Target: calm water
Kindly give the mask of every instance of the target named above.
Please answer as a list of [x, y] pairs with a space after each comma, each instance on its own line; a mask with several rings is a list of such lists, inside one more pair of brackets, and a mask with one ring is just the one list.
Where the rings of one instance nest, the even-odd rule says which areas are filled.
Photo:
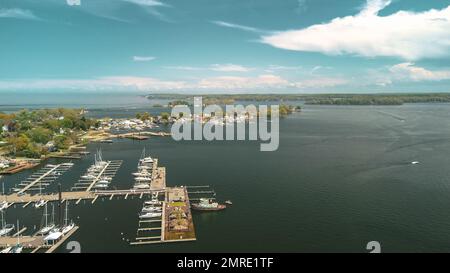
[[[118, 188], [129, 188], [132, 184], [132, 175], [143, 146], [166, 167], [168, 185], [212, 185], [219, 200], [231, 199], [235, 205], [225, 211], [209, 213], [193, 213], [198, 240], [192, 243], [170, 244], [146, 246], [129, 246], [127, 242], [135, 237], [138, 222], [137, 215], [143, 202], [139, 198], [124, 200], [99, 200], [93, 205], [88, 203], [70, 207], [70, 214], [81, 227], [73, 236], [73, 240], [80, 241], [83, 252], [342, 252], [365, 252], [367, 242], [375, 240], [380, 242], [384, 252], [450, 252], [450, 105], [410, 105], [387, 107], [333, 107], [307, 106], [303, 113], [293, 115], [281, 121], [280, 148], [277, 152], [263, 153], [259, 151], [259, 144], [254, 142], [175, 142], [170, 138], [152, 138], [147, 141], [118, 140], [113, 144], [91, 144], [88, 149], [92, 152], [101, 147], [106, 160], [125, 160], [112, 184]], [[18, 218], [31, 229], [40, 222], [41, 213], [32, 208], [23, 209], [18, 207], [8, 210], [7, 220], [13, 222]], [[68, 190], [92, 162], [92, 155], [78, 161], [74, 167], [58, 180]], [[31, 172], [29, 172], [3, 179], [8, 188]], [[420, 165], [412, 165], [411, 161], [420, 161]]]

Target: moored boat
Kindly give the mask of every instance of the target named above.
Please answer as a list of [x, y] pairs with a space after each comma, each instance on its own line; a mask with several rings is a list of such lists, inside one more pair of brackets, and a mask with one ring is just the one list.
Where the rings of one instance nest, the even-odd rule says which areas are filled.
[[192, 203], [191, 206], [193, 210], [206, 211], [217, 211], [226, 209], [226, 205], [220, 204], [216, 202], [214, 202], [210, 199], [205, 198], [201, 198], [199, 203]]

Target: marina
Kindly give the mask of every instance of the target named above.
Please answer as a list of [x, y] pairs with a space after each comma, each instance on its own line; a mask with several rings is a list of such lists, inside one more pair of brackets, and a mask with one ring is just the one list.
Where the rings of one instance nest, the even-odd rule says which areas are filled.
[[[26, 227], [8, 237], [14, 226], [0, 238], [0, 247], [8, 250], [20, 238], [20, 245], [30, 253], [53, 252], [78, 230], [79, 226], [68, 220], [68, 205], [77, 206], [83, 201], [89, 201], [88, 205], [94, 205], [98, 199], [105, 201], [120, 200], [126, 200], [133, 195], [142, 201], [142, 212], [137, 216], [138, 224], [135, 238], [128, 243], [135, 246], [139, 245], [194, 241], [196, 238], [189, 195], [194, 196], [216, 194], [209, 186], [186, 186], [166, 187], [166, 168], [158, 166], [158, 159], [145, 155], [145, 148], [138, 162], [138, 172], [133, 173], [135, 184], [132, 189], [99, 189], [95, 186], [103, 180], [108, 186], [123, 162], [119, 160], [104, 161], [100, 149], [95, 156], [94, 164], [89, 167], [87, 172], [72, 187], [70, 191], [60, 191], [56, 193], [41, 193], [45, 189], [66, 171], [72, 167], [74, 163], [48, 164], [34, 173], [24, 182], [20, 184], [21, 188], [9, 194], [0, 194], [0, 202], [8, 205], [3, 208], [2, 213], [12, 206], [21, 206], [22, 210], [33, 204], [37, 207], [44, 207], [43, 211], [40, 228], [31, 235], [22, 235], [27, 231]], [[58, 223], [55, 216], [55, 208], [60, 211], [65, 206], [65, 218], [63, 223]], [[53, 231], [57, 226], [61, 226], [60, 231]], [[37, 189], [40, 194], [34, 194]], [[62, 211], [57, 214], [62, 216]]]

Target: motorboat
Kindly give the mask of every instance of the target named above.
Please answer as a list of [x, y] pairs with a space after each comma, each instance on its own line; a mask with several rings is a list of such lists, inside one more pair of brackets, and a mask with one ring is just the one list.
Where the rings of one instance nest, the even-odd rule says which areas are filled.
[[98, 189], [106, 189], [110, 186], [107, 184], [97, 184], [93, 186], [93, 188]]
[[139, 184], [135, 184], [133, 188], [136, 189], [149, 189], [150, 187], [150, 185], [145, 183], [137, 183]]
[[146, 170], [142, 170], [144, 171], [132, 173], [133, 176], [139, 176], [137, 177], [142, 176], [146, 176], [151, 177], [152, 174]]
[[160, 207], [143, 207], [142, 211], [143, 213], [146, 212], [161, 212], [162, 210], [162, 208]]
[[140, 220], [141, 219], [145, 219], [152, 218], [161, 217], [162, 213], [152, 212], [144, 212], [139, 215]]
[[150, 205], [159, 205], [163, 202], [155, 200], [150, 200], [152, 201], [145, 201], [144, 204], [145, 206]]
[[135, 177], [135, 180], [138, 182], [151, 182], [152, 180], [152, 178], [150, 177]]
[[91, 174], [89, 174], [87, 175], [81, 176], [82, 179], [91, 180], [96, 179], [96, 176]]

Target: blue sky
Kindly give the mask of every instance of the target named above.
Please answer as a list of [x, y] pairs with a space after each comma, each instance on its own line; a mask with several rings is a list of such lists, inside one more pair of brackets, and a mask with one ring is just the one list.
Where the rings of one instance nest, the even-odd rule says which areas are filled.
[[0, 91], [118, 91], [194, 93], [268, 93], [403, 92], [450, 92], [450, 3], [445, 0], [223, 0], [1, 0], [0, 5]]

